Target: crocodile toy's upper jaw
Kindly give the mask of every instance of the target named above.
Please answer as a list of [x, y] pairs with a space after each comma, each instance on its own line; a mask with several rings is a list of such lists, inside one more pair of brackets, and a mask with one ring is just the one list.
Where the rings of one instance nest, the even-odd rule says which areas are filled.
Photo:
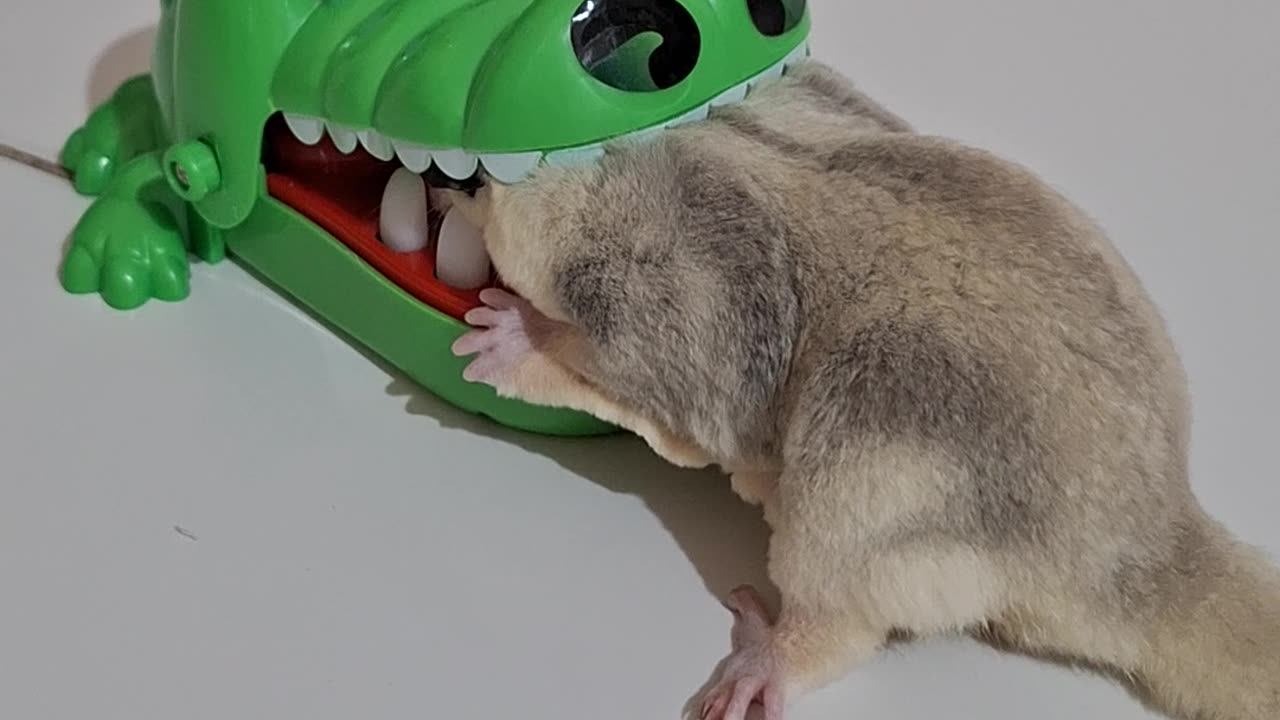
[[551, 143], [542, 146], [534, 142], [520, 146], [510, 152], [486, 152], [459, 146], [425, 146], [418, 139], [387, 133], [376, 127], [355, 127], [329, 119], [283, 110], [284, 122], [297, 140], [306, 145], [314, 145], [327, 138], [341, 153], [350, 153], [360, 149], [381, 161], [397, 161], [413, 173], [422, 173], [432, 169], [453, 180], [464, 181], [481, 174], [509, 184], [523, 180], [540, 165], [563, 166], [589, 161], [600, 156], [604, 144], [634, 137], [641, 138], [661, 130], [704, 119], [712, 108], [742, 101], [755, 85], [781, 76], [788, 67], [805, 60], [810, 54], [808, 42], [802, 42], [783, 58], [754, 75], [690, 109], [652, 124], [629, 129], [607, 137], [581, 140], [576, 144]]

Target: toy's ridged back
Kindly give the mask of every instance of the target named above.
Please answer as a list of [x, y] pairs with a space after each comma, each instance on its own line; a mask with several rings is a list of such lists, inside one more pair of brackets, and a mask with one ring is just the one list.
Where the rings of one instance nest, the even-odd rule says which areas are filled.
[[348, 0], [322, 3], [311, 13], [288, 47], [273, 84], [272, 99], [278, 110], [325, 119], [354, 129], [372, 129], [392, 138], [437, 148], [460, 148], [480, 152], [508, 152], [578, 145], [649, 126], [683, 114], [774, 63], [793, 49], [807, 31], [808, 23], [783, 37], [765, 38], [753, 28], [744, 3], [719, 0], [678, 0], [698, 25], [700, 51], [695, 71], [676, 87], [656, 92], [625, 92], [595, 80], [580, 66], [569, 37], [574, 8], [561, 0]]

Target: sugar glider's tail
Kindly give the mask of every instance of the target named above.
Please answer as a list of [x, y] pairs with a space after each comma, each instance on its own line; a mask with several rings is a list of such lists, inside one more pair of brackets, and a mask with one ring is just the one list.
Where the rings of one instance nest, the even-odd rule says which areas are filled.
[[1149, 632], [1137, 674], [1156, 702], [1179, 717], [1191, 720], [1280, 720], [1280, 573], [1262, 554], [1235, 541], [1212, 520], [1207, 520], [1208, 541], [1190, 557], [1179, 578], [1181, 587], [1173, 594], [1177, 599]]

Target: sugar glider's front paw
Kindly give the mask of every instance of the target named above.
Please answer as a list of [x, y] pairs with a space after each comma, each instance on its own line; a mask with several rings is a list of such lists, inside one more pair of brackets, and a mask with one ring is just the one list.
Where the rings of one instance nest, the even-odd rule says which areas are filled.
[[452, 349], [457, 356], [477, 356], [464, 370], [464, 379], [469, 382], [486, 384], [494, 387], [503, 397], [516, 397], [519, 393], [517, 379], [522, 367], [534, 355], [534, 347], [531, 337], [531, 329], [543, 316], [526, 301], [510, 293], [496, 289], [485, 289], [479, 295], [484, 305], [467, 313], [464, 320], [475, 328], [457, 340]]

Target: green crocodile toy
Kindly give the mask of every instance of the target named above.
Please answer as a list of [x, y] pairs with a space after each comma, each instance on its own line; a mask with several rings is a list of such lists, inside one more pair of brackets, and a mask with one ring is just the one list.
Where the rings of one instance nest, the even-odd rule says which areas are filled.
[[61, 158], [82, 194], [97, 196], [75, 228], [60, 276], [69, 293], [97, 293], [114, 309], [135, 309], [150, 300], [179, 301], [190, 293], [189, 254], [215, 264], [229, 254], [453, 405], [511, 427], [551, 435], [582, 436], [609, 433], [615, 428], [582, 413], [526, 405], [461, 379], [466, 360], [452, 356], [450, 346], [467, 328], [460, 318], [476, 304], [479, 288], [495, 282], [477, 237], [429, 208], [429, 187], [473, 190], [487, 182], [517, 183], [544, 166], [592, 162], [610, 143], [705, 117], [712, 106], [740, 101], [760, 79], [776, 76], [807, 53], [809, 19], [804, 0], [163, 0], [151, 74], [128, 80], [66, 143]]

